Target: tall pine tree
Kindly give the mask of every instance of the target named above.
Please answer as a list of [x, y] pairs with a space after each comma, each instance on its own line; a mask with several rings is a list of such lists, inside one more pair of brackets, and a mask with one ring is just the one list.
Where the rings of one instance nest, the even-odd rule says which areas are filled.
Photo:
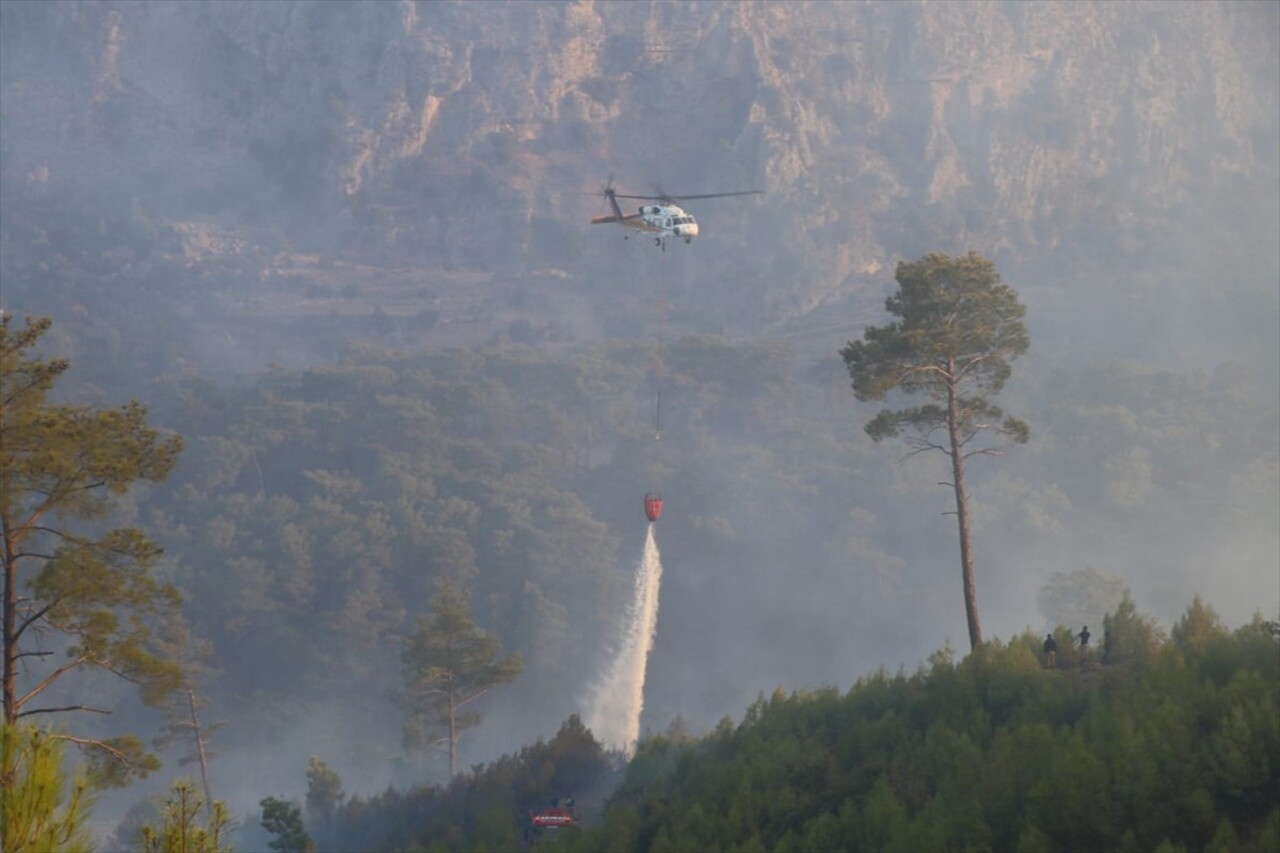
[[1003, 282], [990, 261], [972, 252], [961, 258], [933, 252], [915, 263], [900, 262], [895, 274], [900, 289], [886, 300], [886, 310], [899, 319], [881, 327], [867, 327], [862, 341], [851, 342], [841, 350], [857, 400], [882, 401], [892, 392], [925, 396], [929, 402], [916, 407], [881, 411], [865, 428], [873, 440], [902, 435], [914, 452], [937, 451], [949, 457], [959, 532], [965, 610], [972, 649], [981, 644], [982, 634], [978, 611], [966, 483], [966, 460], [976, 455], [999, 455], [999, 448], [978, 444], [980, 434], [989, 432], [1016, 443], [1027, 442], [1029, 427], [1017, 418], [1007, 418], [988, 398], [999, 392], [1011, 374], [1010, 362], [1029, 349], [1029, 337], [1022, 318], [1026, 314], [1014, 290]]

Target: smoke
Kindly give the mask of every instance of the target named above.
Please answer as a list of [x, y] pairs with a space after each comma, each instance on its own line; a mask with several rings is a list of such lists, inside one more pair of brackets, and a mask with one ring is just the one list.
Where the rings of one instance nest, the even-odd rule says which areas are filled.
[[602, 679], [592, 690], [587, 712], [588, 724], [597, 738], [604, 744], [622, 749], [628, 756], [632, 753], [639, 736], [647, 663], [656, 632], [662, 567], [652, 521], [648, 527], [643, 556], [637, 568], [633, 601], [628, 613], [629, 617], [627, 631], [618, 654]]

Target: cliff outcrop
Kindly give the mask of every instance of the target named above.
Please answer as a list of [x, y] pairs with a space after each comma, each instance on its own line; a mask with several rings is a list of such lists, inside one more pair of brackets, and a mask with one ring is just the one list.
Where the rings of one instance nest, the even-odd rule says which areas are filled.
[[0, 20], [3, 174], [9, 214], [32, 193], [135, 201], [155, 223], [213, 219], [279, 235], [299, 248], [390, 265], [526, 269], [605, 263], [598, 234], [583, 226], [597, 203], [583, 196], [612, 173], [630, 191], [709, 192], [761, 186], [766, 200], [706, 207], [704, 234], [725, 248], [700, 274], [761, 292], [762, 317], [797, 314], [843, 296], [902, 257], [932, 249], [985, 251], [1007, 267], [1133, 265], [1182, 234], [1209, 235], [1241, 251], [1280, 220], [1276, 210], [1280, 7], [1273, 3], [1046, 2], [888, 3], [608, 3], [277, 2], [5, 4]]

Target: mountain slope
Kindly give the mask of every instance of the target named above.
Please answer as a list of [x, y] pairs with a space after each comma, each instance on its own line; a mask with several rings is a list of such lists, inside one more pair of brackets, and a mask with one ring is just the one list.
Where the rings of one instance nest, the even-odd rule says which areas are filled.
[[[276, 233], [308, 251], [459, 269], [600, 268], [615, 254], [582, 225], [592, 206], [583, 196], [613, 170], [630, 191], [707, 192], [761, 186], [770, 192], [764, 201], [704, 203], [705, 240], [722, 246], [696, 273], [764, 293], [756, 322], [796, 314], [874, 284], [896, 260], [930, 249], [977, 249], [1016, 269], [1068, 263], [1084, 278], [1111, 264], [1124, 272], [1149, 265], [1180, 236], [1209, 232], [1223, 257], [1240, 252], [1277, 225], [1277, 9], [1274, 4], [1052, 3], [659, 3], [487, 4], [274, 2], [225, 4], [9, 4], [3, 9], [4, 184], [12, 211], [31, 193], [136, 199], [148, 216], [166, 223], [209, 219], [248, 227], [257, 243]], [[1276, 269], [1274, 246], [1258, 263]], [[712, 285], [708, 306], [728, 292]]]

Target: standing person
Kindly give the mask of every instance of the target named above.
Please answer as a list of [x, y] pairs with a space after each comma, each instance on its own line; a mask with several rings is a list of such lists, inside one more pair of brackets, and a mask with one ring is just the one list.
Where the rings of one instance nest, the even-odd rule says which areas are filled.
[[1057, 645], [1052, 633], [1047, 634], [1043, 645], [1043, 649], [1046, 659], [1046, 667], [1053, 670], [1056, 666], [1056, 653]]
[[1088, 652], [1088, 642], [1090, 637], [1090, 633], [1086, 624], [1082, 629], [1078, 636], [1080, 647], [1080, 660], [1082, 665], [1087, 660]]

